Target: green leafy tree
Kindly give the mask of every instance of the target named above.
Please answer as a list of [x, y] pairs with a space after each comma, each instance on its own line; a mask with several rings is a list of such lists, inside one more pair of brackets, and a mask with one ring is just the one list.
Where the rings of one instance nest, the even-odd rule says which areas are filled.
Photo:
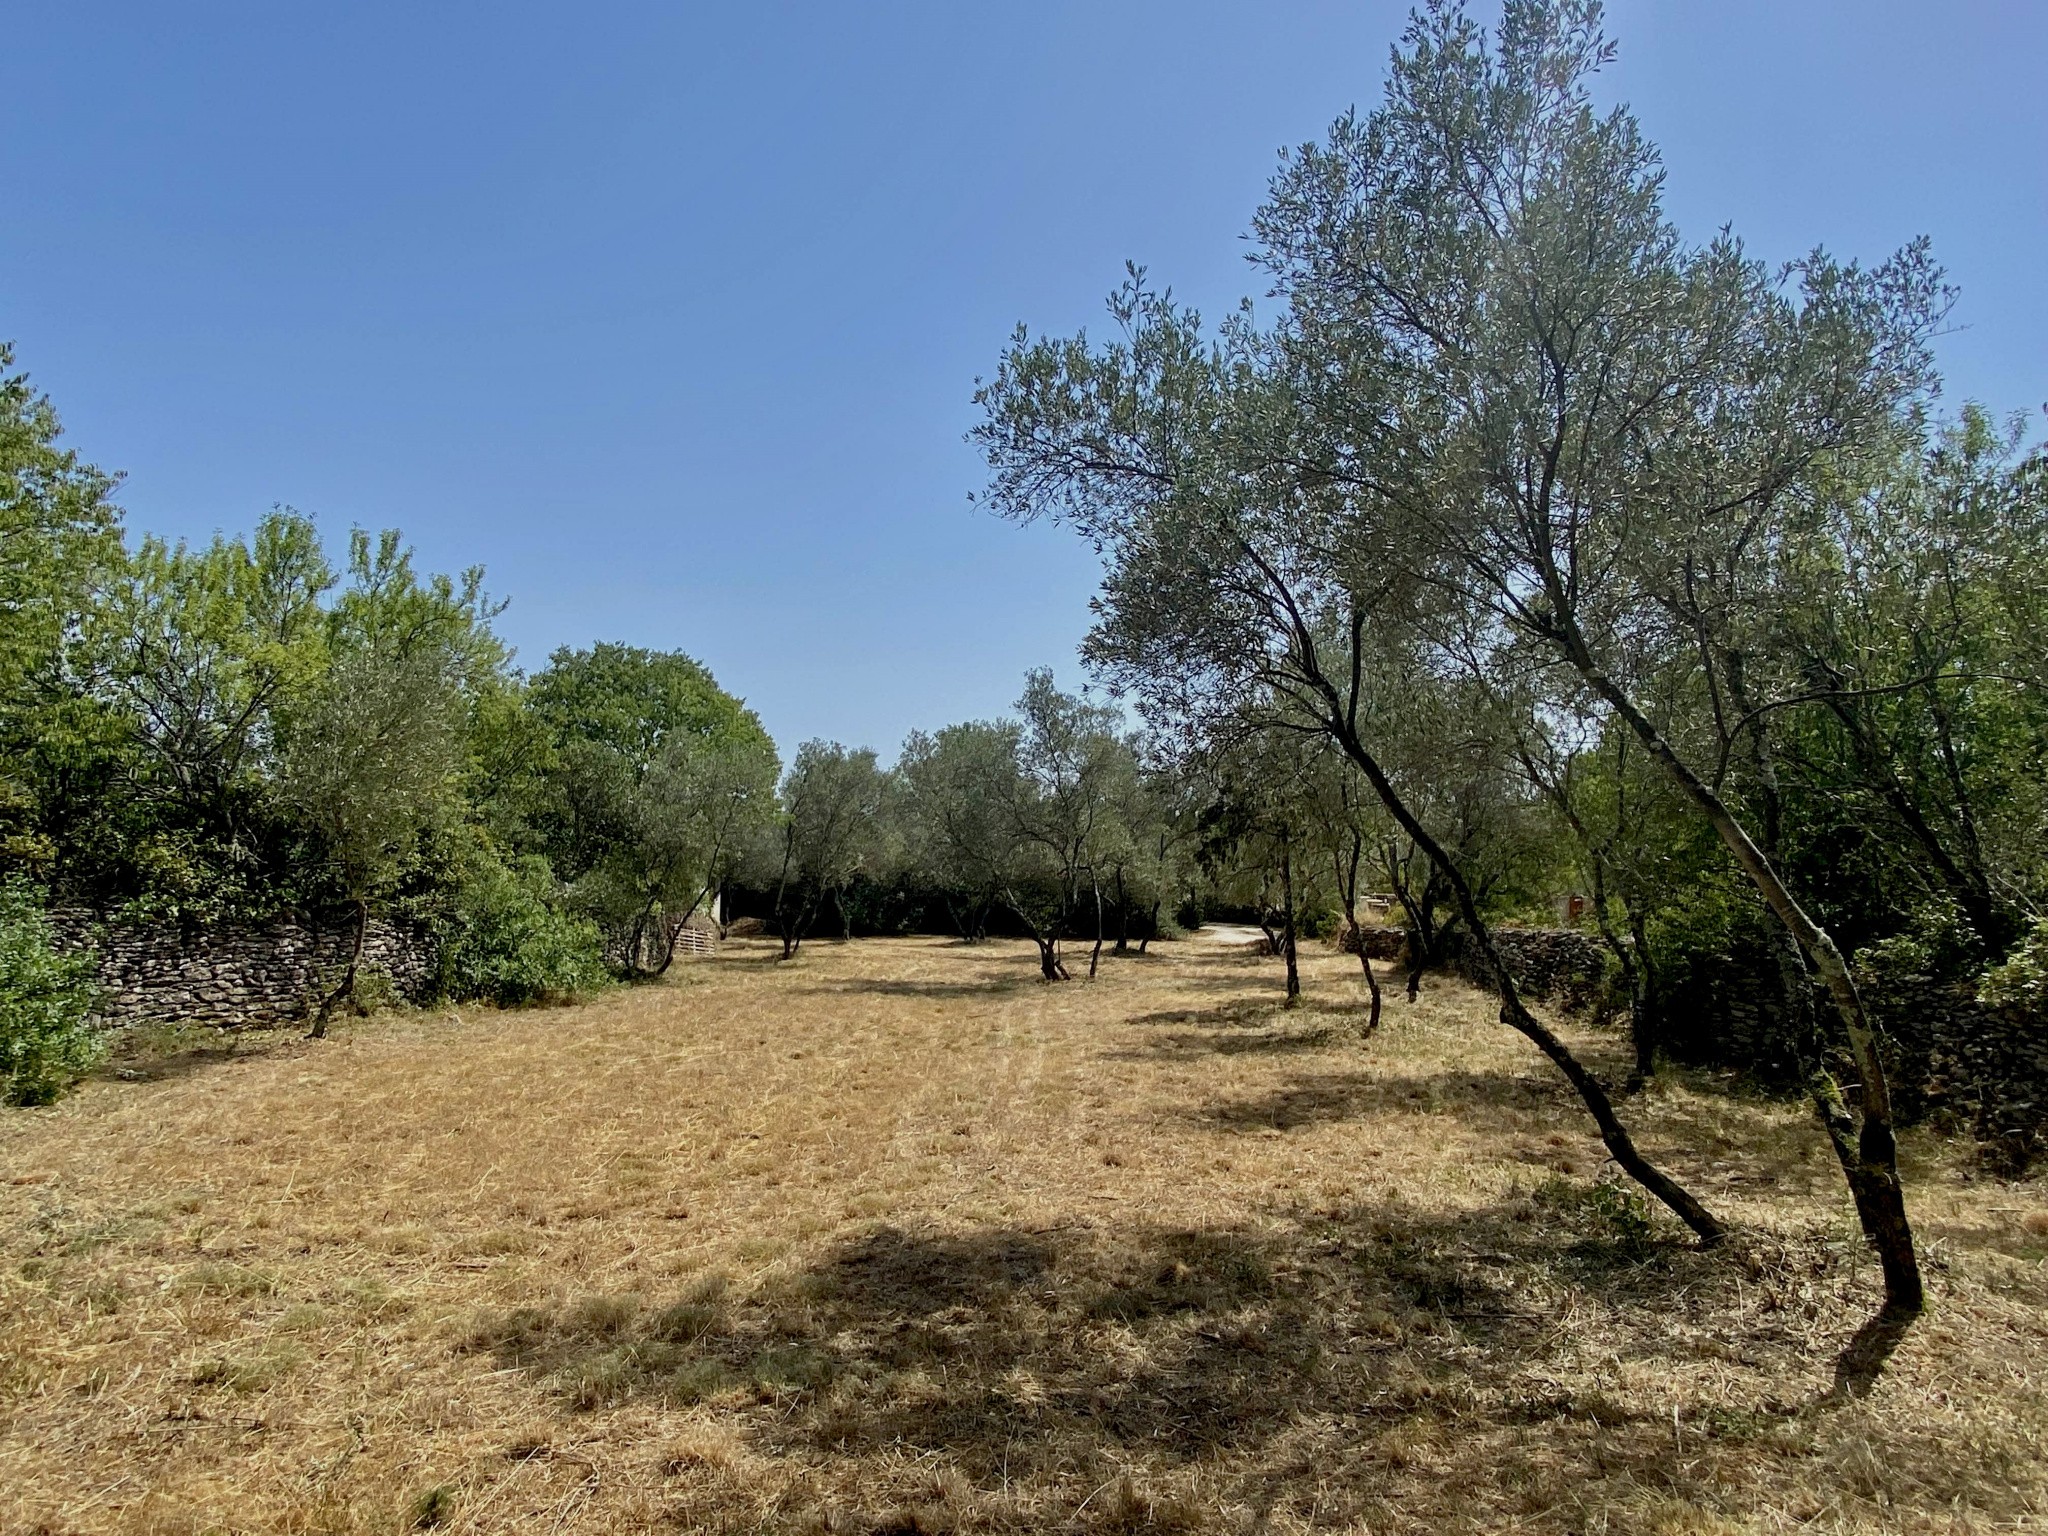
[[[2041, 787], [2048, 764], [2048, 703], [2040, 692], [2044, 606], [2036, 575], [2048, 553], [2048, 452], [2024, 449], [2023, 422], [1997, 423], [1980, 408], [1966, 407], [1957, 421], [1875, 466], [1858, 484], [1830, 476], [1787, 519], [1783, 551], [1753, 603], [1750, 670], [1761, 660], [1780, 675], [1771, 710], [1737, 737], [1736, 746], [1774, 758], [1775, 840], [1834, 921], [1864, 942], [1931, 906], [1952, 906], [1977, 958], [1994, 960], [2009, 949], [2045, 896], [2040, 853], [2048, 809]], [[1853, 893], [1811, 875], [1817, 863], [1845, 864], [1861, 876]]]
[[1251, 906], [1266, 937], [1268, 952], [1283, 959], [1287, 1006], [1298, 1004], [1302, 992], [1298, 961], [1299, 914], [1310, 901], [1311, 869], [1306, 857], [1313, 815], [1310, 780], [1315, 744], [1301, 733], [1260, 726], [1254, 718], [1228, 721], [1202, 751], [1204, 769], [1213, 787], [1213, 799], [1203, 818], [1201, 858], [1213, 882], [1227, 898]]
[[1649, 940], [1650, 922], [1667, 903], [1674, 877], [1698, 875], [1673, 857], [1698, 841], [1699, 824], [1676, 803], [1669, 784], [1644, 757], [1629, 734], [1613, 728], [1579, 699], [1552, 697], [1544, 710], [1529, 710], [1518, 722], [1515, 754], [1529, 785], [1548, 802], [1568, 833], [1575, 854], [1571, 861], [1588, 891], [1593, 919], [1615, 962], [1628, 1013], [1634, 1064], [1631, 1085], [1639, 1088], [1656, 1070], [1659, 1044], [1665, 1030], [1662, 967]]
[[589, 918], [564, 910], [557, 882], [545, 859], [537, 853], [505, 857], [478, 828], [466, 825], [453, 830], [454, 852], [426, 904], [428, 924], [434, 934], [439, 989], [451, 998], [485, 997], [503, 1007], [570, 998], [597, 990], [608, 982], [601, 931]]
[[316, 870], [352, 910], [351, 948], [337, 986], [318, 1008], [311, 1033], [322, 1036], [333, 1005], [355, 999], [363, 945], [373, 906], [390, 897], [411, 867], [428, 827], [453, 813], [463, 757], [467, 690], [502, 665], [503, 652], [488, 628], [492, 611], [481, 595], [481, 571], [468, 572], [459, 585], [443, 575], [419, 580], [396, 531], [372, 539], [360, 530], [352, 536], [348, 584], [326, 618], [327, 666], [316, 682], [293, 702], [283, 718], [277, 792], [282, 803], [310, 835]]
[[0, 866], [51, 880], [67, 875], [73, 848], [105, 840], [99, 824], [115, 731], [88, 693], [78, 652], [85, 627], [121, 568], [120, 512], [111, 500], [117, 481], [59, 444], [60, 426], [53, 408], [13, 366], [12, 346], [0, 342]]
[[1123, 834], [1113, 840], [1105, 855], [1113, 883], [1118, 926], [1115, 953], [1131, 950], [1131, 921], [1137, 920], [1136, 952], [1143, 954], [1162, 930], [1162, 914], [1189, 890], [1196, 868], [1195, 851], [1205, 796], [1201, 785], [1184, 761], [1169, 753], [1158, 739], [1141, 739], [1131, 744], [1136, 771], [1124, 777], [1124, 792], [1112, 818]]
[[1346, 941], [1355, 946], [1370, 1002], [1365, 1034], [1371, 1035], [1382, 1024], [1383, 998], [1367, 944], [1363, 914], [1368, 896], [1363, 879], [1377, 864], [1373, 851], [1387, 846], [1399, 831], [1355, 766], [1324, 742], [1315, 744], [1304, 767], [1303, 799], [1306, 834], [1310, 846], [1329, 871], [1342, 916]]
[[1624, 725], [1706, 819], [1827, 988], [1859, 1081], [1854, 1112], [1825, 1075], [1816, 1097], [1866, 1232], [1879, 1252], [1892, 1314], [1917, 1314], [1923, 1293], [1900, 1181], [1883, 1053], [1842, 947], [1788, 882], [1774, 849], [1768, 801], [1758, 814], [1714, 785], [1712, 770], [1646, 712], [1641, 660], [1691, 661], [1738, 721], [1775, 701], [1748, 668], [1747, 620], [1784, 526], [1815, 474], [1884, 455], [1930, 377], [1925, 344], [1948, 298], [1922, 246], [1867, 271], [1815, 252], [1782, 274], [1749, 257], [1731, 235], [1688, 249], [1663, 212], [1658, 158], [1627, 110], [1594, 111], [1588, 81], [1611, 54], [1595, 4], [1514, 0], [1491, 43], [1459, 4], [1433, 4], [1413, 21], [1382, 107], [1290, 157], [1256, 223], [1265, 259], [1290, 310], [1282, 344], [1300, 368], [1343, 383], [1307, 402], [1331, 450], [1322, 466], [1415, 524], [1437, 566], [1498, 620], [1502, 640], [1542, 644]]
[[629, 975], [662, 972], [673, 958], [675, 929], [707, 901], [734, 869], [753, 836], [772, 821], [779, 764], [774, 745], [752, 711], [718, 687], [707, 670], [685, 655], [604, 643], [585, 651], [559, 650], [531, 686], [528, 705], [551, 739], [539, 776], [531, 824], [556, 870], [571, 882], [576, 900], [617, 938]]
[[94, 692], [120, 727], [119, 755], [106, 803], [120, 803], [122, 869], [104, 883], [127, 891], [130, 910], [147, 917], [212, 918], [290, 898], [289, 829], [278, 824], [271, 786], [278, 769], [279, 717], [320, 689], [330, 661], [331, 621], [321, 602], [336, 582], [311, 521], [285, 509], [264, 518], [251, 540], [217, 538], [202, 550], [145, 537], [88, 628]]
[[971, 942], [984, 937], [991, 910], [1001, 901], [1015, 854], [1013, 827], [1006, 810], [1018, 797], [1017, 731], [1011, 722], [968, 722], [948, 726], [930, 735], [916, 731], [906, 739], [895, 771], [903, 786], [908, 861], [917, 878], [939, 892], [960, 935]]
[[[1326, 735], [1356, 765], [1395, 822], [1447, 880], [1456, 909], [1498, 981], [1503, 1021], [1532, 1040], [1575, 1087], [1616, 1161], [1708, 1242], [1724, 1233], [1716, 1217], [1637, 1149], [1603, 1085], [1523, 1002], [1465, 870], [1404, 796], [1378, 751], [1371, 665], [1389, 628], [1449, 645], [1515, 617], [1471, 576], [1496, 569], [1476, 532], [1462, 544], [1442, 525], [1470, 501], [1443, 498], [1442, 470], [1523, 441], [1510, 418], [1478, 422], [1464, 457], [1447, 455], [1415, 401], [1428, 398], [1446, 425], [1467, 419], [1454, 384], [1512, 405], [1525, 395], [1487, 393], [1483, 365], [1525, 363], [1512, 338], [1485, 326], [1520, 323], [1522, 295], [1470, 292], [1476, 278], [1514, 285], [1520, 252], [1472, 247], [1469, 268], [1453, 238], [1487, 238], [1489, 212], [1460, 202], [1495, 186], [1442, 163], [1476, 133], [1501, 133], [1550, 155], [1585, 114], [1576, 80], [1605, 47], [1581, 58], [1580, 32], [1548, 6], [1512, 3], [1502, 30], [1518, 90], [1492, 100], [1484, 38], [1455, 8], [1436, 6], [1417, 19], [1380, 113], [1339, 121], [1329, 151], [1305, 151], [1284, 166], [1258, 230], [1291, 306], [1281, 323], [1262, 331], [1248, 310], [1207, 338], [1197, 316], [1134, 278], [1111, 302], [1121, 340], [1018, 338], [978, 397], [987, 414], [976, 434], [992, 464], [990, 503], [1005, 515], [1069, 520], [1104, 556], [1107, 573], [1089, 653], [1168, 715], [1210, 717], [1250, 697], [1273, 697]], [[1407, 230], [1398, 306], [1384, 316], [1374, 277], [1345, 289], [1346, 274], [1369, 273]], [[1454, 320], [1483, 372], [1456, 371], [1427, 350]], [[1537, 177], [1561, 219], [1575, 206], [1578, 187]], [[1312, 304], [1297, 265], [1329, 276], [1329, 312]], [[1533, 106], [1563, 116], [1559, 134], [1526, 132]], [[1498, 488], [1522, 483], [1514, 465], [1490, 466]], [[1345, 291], [1364, 309], [1362, 320], [1334, 309]], [[1569, 169], [1603, 163], [1592, 145]]]
[[882, 866], [890, 855], [884, 818], [892, 788], [872, 749], [848, 749], [835, 742], [813, 740], [800, 745], [782, 787], [783, 815], [779, 833], [779, 864], [776, 881], [775, 914], [784, 959], [793, 959], [828, 899], [839, 907], [844, 937], [851, 938], [851, 919], [847, 905], [849, 888], [863, 872]]
[[1042, 977], [1048, 981], [1070, 979], [1060, 949], [1080, 914], [1085, 889], [1093, 907], [1095, 935], [1089, 970], [1093, 976], [1104, 938], [1101, 874], [1108, 851], [1125, 836], [1116, 813], [1136, 770], [1135, 754], [1118, 731], [1120, 720], [1116, 709], [1058, 690], [1048, 669], [1029, 672], [1017, 705], [1016, 772], [991, 784], [1008, 824], [1013, 852], [1003, 890], [1003, 901], [1030, 932], [1039, 949]]
[[63, 650], [119, 562], [119, 512], [111, 500], [118, 480], [81, 460], [75, 451], [57, 446], [62, 427], [48, 399], [34, 392], [25, 373], [15, 372], [12, 344], [0, 342], [0, 702], [18, 706], [23, 688], [34, 678], [45, 678], [61, 666]]

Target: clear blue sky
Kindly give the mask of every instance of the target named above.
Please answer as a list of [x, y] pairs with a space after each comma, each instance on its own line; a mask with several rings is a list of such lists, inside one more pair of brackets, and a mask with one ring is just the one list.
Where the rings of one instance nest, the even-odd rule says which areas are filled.
[[[130, 474], [123, 499], [135, 528], [194, 536], [246, 528], [273, 502], [293, 503], [338, 538], [350, 523], [403, 527], [431, 567], [485, 564], [524, 664], [600, 637], [689, 650], [759, 709], [785, 749], [813, 734], [893, 748], [906, 730], [1005, 708], [1028, 665], [1052, 662], [1071, 682], [1095, 567], [1078, 542], [1051, 529], [1018, 530], [972, 513], [971, 390], [1017, 321], [1057, 330], [1095, 322], [1127, 256], [1212, 310], [1256, 287], [1239, 243], [1279, 146], [1313, 137], [1349, 103], [1372, 103], [1406, 6], [1305, 0], [1042, 0], [1011, 4], [154, 3], [11, 6], [0, 24], [0, 324], [89, 457]], [[1925, 232], [1964, 293], [1943, 352], [1952, 397], [2038, 411], [2048, 392], [2048, 7], [2035, 0], [1620, 1], [1608, 18], [1623, 50], [1603, 89], [1632, 103], [1666, 154], [1673, 210], [1691, 235], [1731, 222], [1762, 255], [1792, 257], [1815, 243], [1872, 259]]]

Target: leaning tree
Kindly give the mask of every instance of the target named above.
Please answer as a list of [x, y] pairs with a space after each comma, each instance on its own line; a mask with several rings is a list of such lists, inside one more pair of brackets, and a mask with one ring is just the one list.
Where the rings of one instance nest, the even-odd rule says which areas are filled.
[[1255, 224], [1262, 258], [1289, 310], [1278, 337], [1323, 454], [1309, 472], [1383, 503], [1414, 525], [1437, 573], [1497, 622], [1500, 644], [1538, 642], [1566, 664], [1706, 819], [1829, 992], [1858, 1079], [1856, 1112], [1817, 1062], [1814, 1097], [1885, 1278], [1888, 1311], [1908, 1317], [1922, 1308], [1922, 1287], [1901, 1189], [1883, 1052], [1844, 950], [1784, 877], [1763, 825], [1649, 709], [1640, 660], [1687, 661], [1739, 723], [1764, 718], [1783, 697], [1749, 670], [1749, 618], [1768, 597], [1770, 572], [1814, 480], [1889, 454], [1932, 379], [1926, 344], [1948, 295], [1920, 244], [1869, 270], [1815, 252], [1786, 270], [1767, 268], [1726, 232], [1700, 247], [1685, 243], [1661, 206], [1662, 165], [1628, 110], [1595, 111], [1589, 80], [1611, 54], [1593, 0], [1512, 0], [1492, 41], [1459, 4], [1438, 0], [1413, 20], [1379, 111], [1345, 119], [1286, 161]]
[[1452, 853], [1400, 791], [1372, 732], [1392, 702], [1377, 695], [1373, 658], [1415, 617], [1450, 598], [1431, 574], [1413, 522], [1391, 516], [1388, 502], [1301, 471], [1328, 451], [1294, 405], [1298, 395], [1276, 343], [1240, 316], [1212, 343], [1203, 337], [1198, 316], [1150, 289], [1137, 273], [1112, 303], [1124, 337], [1107, 344], [1019, 336], [978, 398], [987, 415], [975, 434], [991, 464], [990, 506], [1013, 519], [1048, 517], [1074, 525], [1105, 557], [1104, 586], [1086, 651], [1092, 662], [1143, 696], [1154, 715], [1190, 721], [1193, 735], [1211, 734], [1251, 704], [1271, 703], [1275, 729], [1313, 725], [1358, 768], [1403, 834], [1441, 871], [1476, 946], [1499, 980], [1503, 1020], [1537, 1045], [1575, 1087], [1616, 1162], [1709, 1243], [1725, 1229], [1696, 1198], [1642, 1155], [1596, 1076], [1526, 1005], [1495, 944], [1477, 892]]
[[[1376, 628], [1411, 625], [1452, 664], [1530, 645], [1545, 650], [1705, 819], [1826, 990], [1855, 1074], [1854, 1109], [1816, 1056], [1814, 1099], [1885, 1277], [1888, 1316], [1910, 1318], [1924, 1301], [1900, 1180], [1883, 1053], [1843, 947], [1788, 880], [1770, 845], [1771, 764], [1760, 724], [1814, 692], [1757, 663], [1781, 585], [1772, 580], [1818, 485], [1859, 475], [1914, 431], [1931, 376], [1926, 343], [1949, 298], [1922, 245], [1869, 270], [1815, 253], [1786, 269], [1767, 269], [1728, 234], [1689, 246], [1662, 210], [1660, 162], [1627, 110], [1595, 111], [1588, 81], [1610, 54], [1593, 0], [1510, 0], [1492, 39], [1454, 0], [1435, 0], [1413, 18], [1381, 105], [1286, 158], [1255, 224], [1258, 254], [1284, 307], [1270, 325], [1243, 311], [1209, 339], [1194, 316], [1134, 278], [1113, 304], [1126, 336], [1109, 346], [1019, 336], [982, 398], [997, 510], [1072, 518], [1110, 564], [1095, 652], [1181, 696], [1249, 676], [1298, 703], [1359, 766], [1402, 828], [1445, 870], [1482, 953], [1493, 949], [1462, 870], [1390, 781], [1359, 723], [1362, 640]], [[1618, 1159], [1708, 1237], [1719, 1227], [1630, 1151], [1599, 1088], [1523, 1009], [1503, 969], [1503, 1012], [1581, 1086]], [[1719, 714], [1718, 751], [1657, 712], [1677, 668]], [[1718, 775], [1731, 748], [1747, 752], [1757, 794], [1744, 796]]]

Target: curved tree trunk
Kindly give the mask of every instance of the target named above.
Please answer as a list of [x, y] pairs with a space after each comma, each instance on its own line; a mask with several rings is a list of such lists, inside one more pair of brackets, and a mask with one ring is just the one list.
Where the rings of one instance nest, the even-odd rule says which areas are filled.
[[782, 941], [783, 947], [782, 959], [787, 960], [795, 956], [808, 932], [817, 910], [822, 904], [822, 892], [801, 897], [793, 920], [783, 923]]
[[1281, 869], [1283, 904], [1283, 924], [1282, 937], [1286, 976], [1285, 987], [1287, 1007], [1296, 1005], [1302, 996], [1298, 964], [1295, 903], [1291, 851], [1289, 840], [1283, 835], [1281, 851]]
[[1619, 1167], [1682, 1220], [1708, 1246], [1725, 1238], [1727, 1229], [1698, 1200], [1641, 1154], [1598, 1080], [1522, 1002], [1513, 977], [1478, 910], [1474, 895], [1461, 873], [1412, 812], [1341, 713], [1330, 723], [1339, 745], [1366, 776], [1390, 814], [1443, 875], [1482, 956], [1498, 978], [1501, 1020], [1533, 1042], [1571, 1083], [1599, 1129], [1603, 1141]]
[[1362, 934], [1360, 938], [1359, 956], [1365, 980], [1369, 993], [1369, 1017], [1366, 1030], [1368, 1037], [1375, 1032], [1381, 1023], [1383, 1004], [1381, 988], [1373, 971], [1371, 961], [1366, 952]]
[[665, 912], [660, 923], [660, 931], [664, 939], [664, 946], [660, 963], [649, 972], [650, 977], [657, 978], [664, 975], [671, 967], [678, 950], [678, 941], [681, 932], [698, 905], [694, 902], [691, 908], [682, 918], [671, 920]]
[[1369, 994], [1370, 1010], [1365, 1033], [1368, 1037], [1375, 1033], [1382, 1020], [1382, 994], [1372, 967], [1357, 909], [1358, 874], [1363, 852], [1363, 838], [1354, 828], [1349, 833], [1349, 850], [1333, 845], [1332, 856], [1337, 890], [1342, 903], [1347, 930], [1358, 944], [1358, 953]]
[[1826, 988], [1843, 1027], [1858, 1074], [1860, 1127], [1847, 1109], [1838, 1086], [1825, 1072], [1818, 1073], [1812, 1089], [1815, 1107], [1841, 1165], [1864, 1232], [1878, 1252], [1884, 1276], [1887, 1310], [1903, 1316], [1918, 1315], [1926, 1301], [1898, 1169], [1891, 1100], [1878, 1039], [1847, 961], [1833, 937], [1797, 902], [1771, 861], [1712, 788], [1683, 761], [1624, 691], [1593, 662], [1589, 650], [1575, 634], [1566, 636], [1573, 662], [1587, 682], [1611, 707], [1709, 821], [1765, 901], [1788, 930]]
[[331, 993], [318, 1004], [307, 1038], [324, 1039], [327, 1032], [327, 1021], [332, 1008], [344, 1000], [353, 1002], [361, 958], [365, 944], [369, 909], [366, 901], [359, 899], [355, 903], [355, 925], [349, 954], [342, 979]]
[[1047, 982], [1064, 981], [1070, 979], [1059, 954], [1059, 946], [1065, 923], [1064, 902], [1060, 915], [1048, 926], [1041, 926], [1015, 897], [1013, 893], [1005, 893], [1004, 904], [1025, 927], [1038, 949], [1042, 980]]
[[793, 853], [793, 844], [785, 831], [785, 852], [778, 880], [774, 911], [778, 935], [782, 943], [781, 959], [788, 960], [795, 954], [795, 945], [792, 941], [791, 924], [786, 904]]
[[1655, 1073], [1655, 1045], [1645, 1001], [1647, 982], [1634, 945], [1635, 935], [1625, 940], [1614, 925], [1606, 886], [1604, 858], [1596, 851], [1588, 853], [1593, 887], [1591, 902], [1597, 926], [1620, 970], [1629, 1013], [1633, 1066], [1628, 1085], [1630, 1091], [1639, 1090]]
[[1435, 894], [1431, 888], [1438, 877], [1433, 864], [1421, 892], [1417, 894], [1404, 866], [1407, 861], [1395, 859], [1389, 849], [1388, 872], [1406, 919], [1407, 941], [1405, 946], [1406, 996], [1411, 1003], [1417, 1000], [1422, 977], [1437, 963], [1440, 931], [1435, 918]]

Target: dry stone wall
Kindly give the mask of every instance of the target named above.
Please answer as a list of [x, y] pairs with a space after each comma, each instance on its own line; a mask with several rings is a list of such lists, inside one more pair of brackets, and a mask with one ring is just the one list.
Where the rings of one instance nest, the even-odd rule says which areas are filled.
[[[1900, 1111], [1907, 1119], [1941, 1118], [1983, 1140], [1994, 1161], [2016, 1173], [2048, 1151], [2048, 1019], [1984, 1006], [1967, 984], [1922, 977], [1866, 978], [1865, 999], [1888, 1041], [1893, 1087]], [[1818, 985], [1795, 973], [1790, 983], [1765, 956], [1732, 957], [1685, 1000], [1686, 1035], [1672, 1042], [1685, 1059], [1737, 1066], [1789, 1085], [1797, 1080], [1798, 1045], [1832, 1006]], [[1495, 942], [1523, 992], [1577, 1012], [1598, 1009], [1607, 999], [1607, 951], [1600, 941], [1579, 929], [1494, 929]], [[1447, 967], [1482, 986], [1493, 986], [1491, 971], [1461, 931], [1451, 942]]]
[[[1586, 1011], [1599, 1005], [1606, 991], [1608, 949], [1599, 939], [1577, 929], [1497, 927], [1492, 930], [1493, 942], [1523, 995], [1575, 1011]], [[1446, 967], [1476, 984], [1491, 989], [1498, 985], [1492, 968], [1461, 927], [1448, 936]]]
[[[49, 914], [62, 947], [96, 952], [105, 1023], [197, 1023], [228, 1027], [279, 1024], [305, 1017], [310, 1003], [339, 981], [353, 936], [352, 922], [343, 916], [325, 924], [295, 915], [257, 924], [222, 924], [187, 928], [171, 924], [133, 924], [108, 921], [89, 911], [61, 908]], [[436, 972], [432, 947], [421, 934], [373, 917], [365, 935], [362, 968], [386, 976], [402, 999], [420, 1002], [432, 991]]]
[[[1576, 929], [1493, 928], [1494, 944], [1507, 962], [1521, 992], [1531, 998], [1552, 1002], [1578, 1012], [1600, 1005], [1606, 992], [1607, 950], [1602, 942]], [[1369, 958], [1404, 964], [1407, 957], [1407, 933], [1399, 927], [1370, 925], [1341, 932], [1336, 943], [1344, 952], [1356, 954], [1362, 946]], [[1444, 964], [1450, 972], [1490, 990], [1497, 985], [1492, 970], [1462, 929], [1453, 930], [1446, 940]]]
[[1970, 987], [1924, 977], [1866, 986], [1866, 998], [1892, 1044], [1902, 1109], [1909, 1115], [1944, 1114], [1959, 1121], [1998, 1150], [1998, 1157], [2016, 1174], [2048, 1147], [2048, 1021], [2022, 1012], [1993, 1009], [1979, 1002]]
[[1368, 958], [1393, 962], [1402, 960], [1406, 953], [1406, 932], [1401, 928], [1382, 925], [1363, 925], [1343, 928], [1337, 935], [1337, 946], [1343, 953], [1358, 954], [1362, 948]]

